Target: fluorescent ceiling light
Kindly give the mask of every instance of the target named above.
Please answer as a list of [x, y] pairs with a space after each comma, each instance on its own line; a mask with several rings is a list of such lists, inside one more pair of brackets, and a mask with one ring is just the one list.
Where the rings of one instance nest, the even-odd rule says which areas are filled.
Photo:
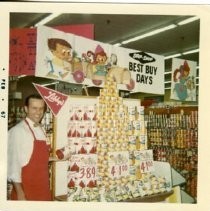
[[172, 58], [181, 56], [181, 53], [176, 53], [178, 54], [175, 54], [164, 57], [164, 61], [165, 60]]
[[191, 54], [199, 52], [199, 49], [195, 49], [181, 53], [179, 53], [171, 55], [165, 56], [164, 60], [165, 59], [166, 60], [172, 58], [178, 57], [182, 55], [184, 55]]
[[43, 84], [41, 85], [45, 87], [46, 86], [55, 85], [59, 83], [57, 80], [56, 82], [54, 82]]
[[199, 19], [199, 17], [195, 16], [196, 17], [192, 17], [179, 22], [178, 25], [182, 25], [187, 24], [191, 22], [195, 21]]
[[176, 25], [177, 24], [172, 24], [168, 26], [162, 28], [149, 32], [142, 35], [137, 36], [127, 40], [125, 40], [120, 43], [113, 44], [116, 46], [119, 46], [123, 44], [125, 44], [139, 40], [147, 37], [150, 36], [163, 32], [167, 30], [173, 29], [173, 28], [177, 27], [177, 25], [184, 25], [185, 24], [195, 21], [199, 19], [199, 17], [195, 16], [190, 18], [189, 18], [182, 21], [181, 21]]
[[26, 77], [28, 75], [19, 75], [18, 78]]
[[193, 50], [188, 51], [181, 53], [184, 55], [191, 54], [199, 52], [199, 49], [195, 49]]
[[36, 27], [40, 25], [43, 25], [49, 22], [60, 15], [62, 13], [53, 13], [48, 16], [44, 18], [40, 21], [34, 25]]
[[122, 45], [120, 44], [122, 43], [117, 43], [113, 45], [117, 47]]
[[149, 36], [152, 36], [159, 33], [172, 29], [178, 26], [174, 25], [176, 24], [171, 24], [171, 25], [161, 28], [158, 29], [144, 34], [137, 36], [127, 40], [123, 41], [122, 44], [126, 44], [132, 42], [145, 38]]

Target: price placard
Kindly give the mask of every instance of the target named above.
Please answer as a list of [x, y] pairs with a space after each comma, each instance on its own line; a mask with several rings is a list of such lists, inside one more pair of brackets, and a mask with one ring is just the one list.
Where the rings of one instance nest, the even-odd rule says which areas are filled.
[[120, 151], [116, 152], [109, 152], [108, 155], [109, 159], [108, 157], [109, 173], [109, 177], [113, 179], [117, 179], [123, 177], [125, 177], [129, 175], [129, 155], [128, 151]]
[[84, 180], [95, 179], [96, 177], [96, 166], [82, 166], [79, 170], [79, 179], [86, 179]]
[[79, 186], [86, 187], [86, 186], [90, 187], [94, 187], [96, 183], [97, 177], [97, 155], [95, 154], [78, 154], [72, 156], [70, 161], [69, 162], [69, 169], [68, 180], [75, 184], [75, 186]]
[[153, 155], [153, 151], [151, 150], [143, 150], [139, 151], [135, 151], [134, 154], [135, 160], [135, 164], [140, 166], [140, 169], [141, 173], [146, 173], [155, 171], [154, 170]]
[[140, 169], [141, 173], [146, 173], [155, 171], [154, 170], [154, 165], [153, 160], [148, 160], [146, 161], [140, 161]]

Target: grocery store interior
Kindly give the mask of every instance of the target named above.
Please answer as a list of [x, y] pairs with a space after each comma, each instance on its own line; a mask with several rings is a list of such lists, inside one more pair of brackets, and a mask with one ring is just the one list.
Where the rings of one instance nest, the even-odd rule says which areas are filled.
[[[59, 189], [60, 181], [63, 176], [58, 176], [58, 171], [56, 161], [51, 161], [49, 167], [51, 174], [51, 184], [53, 195], [55, 201], [104, 201], [150, 202], [187, 203], [193, 204], [197, 202], [197, 187], [198, 143], [198, 126], [199, 58], [200, 19], [196, 16], [183, 15], [135, 14], [123, 14], [54, 13], [10, 12], [10, 29], [33, 29], [40, 25], [44, 25], [48, 27], [91, 24], [93, 27], [93, 36], [94, 40], [111, 45], [164, 56], [164, 94], [155, 94], [142, 91], [133, 93], [128, 90], [119, 90], [119, 97], [123, 98], [129, 105], [133, 103], [136, 107], [140, 106], [144, 108], [143, 112], [139, 121], [144, 121], [147, 123], [143, 126], [142, 133], [137, 138], [147, 137], [147, 142], [142, 149], [152, 150], [154, 166], [159, 169], [162, 175], [153, 175], [153, 173], [148, 171], [145, 175], [136, 171], [134, 181], [130, 182], [127, 178], [116, 179], [112, 178], [112, 183], [120, 186], [115, 188], [115, 194], [107, 182], [107, 176], [102, 177], [106, 182], [98, 182], [98, 186], [93, 184], [91, 191], [84, 188], [79, 193], [75, 191], [75, 184], [69, 182], [66, 186], [66, 193], [62, 193], [63, 189]], [[77, 103], [77, 96], [80, 100], [81, 104], [85, 104], [87, 95], [94, 98], [102, 95], [102, 87], [92, 86], [83, 87], [83, 84], [69, 83], [32, 75], [9, 75], [9, 113], [8, 128], [12, 127], [24, 117], [24, 112], [23, 105], [25, 97], [29, 94], [37, 91], [31, 83], [36, 83], [55, 90], [73, 97], [73, 102]], [[196, 63], [195, 87], [196, 93], [195, 100], [191, 101], [179, 100], [170, 99], [173, 76], [172, 73], [172, 62], [175, 57], [185, 61], [192, 61]], [[53, 114], [48, 110], [45, 128], [53, 144], [59, 133], [55, 127]], [[97, 198], [97, 187], [102, 184], [107, 188], [109, 194], [102, 194]], [[125, 184], [139, 184], [124, 190], [119, 184], [119, 180]], [[95, 153], [102, 151], [99, 144]], [[131, 148], [141, 152], [141, 147]], [[55, 137], [54, 133], [56, 130], [58, 134]], [[8, 185], [8, 194], [11, 186]], [[132, 174], [131, 166], [130, 168], [130, 174]], [[67, 174], [64, 170], [63, 175]], [[95, 195], [91, 192], [95, 191]]]

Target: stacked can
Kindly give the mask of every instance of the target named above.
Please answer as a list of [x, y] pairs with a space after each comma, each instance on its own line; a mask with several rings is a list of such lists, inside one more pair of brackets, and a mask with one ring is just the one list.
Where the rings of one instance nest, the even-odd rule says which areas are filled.
[[105, 189], [109, 189], [115, 186], [123, 185], [127, 183], [129, 178], [127, 177], [123, 177], [115, 179], [110, 177], [109, 166], [109, 159], [110, 161], [109, 153], [112, 152], [124, 151], [128, 151], [129, 148], [127, 136], [128, 124], [128, 112], [127, 108], [123, 103], [122, 97], [119, 97], [116, 83], [112, 77], [107, 77], [106, 82], [105, 80], [104, 88], [100, 90], [100, 95], [98, 99], [97, 120], [97, 143], [98, 165], [98, 183], [99, 187], [105, 187]]

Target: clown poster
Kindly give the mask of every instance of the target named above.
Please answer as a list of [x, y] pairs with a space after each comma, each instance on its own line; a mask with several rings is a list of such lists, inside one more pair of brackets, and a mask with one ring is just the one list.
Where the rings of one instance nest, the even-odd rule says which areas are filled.
[[164, 57], [159, 55], [115, 46], [68, 33], [65, 33], [45, 26], [41, 26], [36, 30], [38, 31], [37, 40], [36, 69], [35, 74], [36, 76], [50, 78], [71, 83], [82, 84], [90, 86], [94, 86], [103, 87], [107, 75], [114, 78], [120, 90], [127, 90], [131, 92], [139, 92], [159, 94], [164, 94]]
[[186, 60], [174, 58], [172, 61], [172, 65], [171, 92], [171, 99], [183, 101], [196, 101], [196, 69], [197, 63], [193, 61]]

